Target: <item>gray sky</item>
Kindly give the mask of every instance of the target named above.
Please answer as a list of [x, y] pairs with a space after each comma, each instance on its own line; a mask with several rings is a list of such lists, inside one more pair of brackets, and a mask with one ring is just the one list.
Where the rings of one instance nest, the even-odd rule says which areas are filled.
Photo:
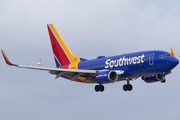
[[[38, 61], [41, 57], [44, 67], [55, 67], [52, 51], [46, 25], [52, 22], [74, 55], [89, 59], [93, 59], [100, 55], [107, 56], [145, 50], [161, 50], [170, 51], [170, 47], [173, 47], [177, 57], [180, 57], [179, 40], [180, 42], [180, 1], [178, 0], [112, 0], [93, 0], [89, 1], [79, 0], [74, 1], [70, 0], [25, 0], [0, 0], [0, 48], [4, 50], [10, 60], [14, 63], [29, 65], [35, 65], [31, 61]], [[55, 76], [51, 75], [47, 72], [34, 70], [23, 69], [7, 66], [1, 56], [0, 59], [0, 119], [3, 120], [59, 120], [82, 119], [89, 120], [96, 119], [107, 120], [111, 119], [116, 120], [124, 119], [129, 120], [135, 119], [157, 120], [161, 119], [165, 120], [174, 119], [179, 119], [180, 103], [179, 85], [180, 83], [178, 74], [180, 67], [178, 66], [173, 70], [171, 74], [166, 77], [167, 81], [165, 84], [157, 83], [147, 84], [139, 78], [135, 81], [131, 82], [134, 88], [132, 92], [124, 92], [121, 87], [127, 82], [120, 82], [105, 85], [105, 91], [102, 93], [95, 93], [94, 88], [95, 84], [85, 84], [69, 81], [61, 78], [54, 80]]]

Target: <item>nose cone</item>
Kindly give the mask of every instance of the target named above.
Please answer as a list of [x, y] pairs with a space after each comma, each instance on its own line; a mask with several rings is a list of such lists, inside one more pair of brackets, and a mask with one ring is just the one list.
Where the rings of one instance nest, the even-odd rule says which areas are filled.
[[172, 69], [178, 65], [179, 64], [179, 60], [178, 59], [174, 57], [174, 58], [170, 60], [170, 64], [172, 68]]
[[179, 61], [176, 57], [174, 61], [175, 65], [176, 67], [179, 63]]

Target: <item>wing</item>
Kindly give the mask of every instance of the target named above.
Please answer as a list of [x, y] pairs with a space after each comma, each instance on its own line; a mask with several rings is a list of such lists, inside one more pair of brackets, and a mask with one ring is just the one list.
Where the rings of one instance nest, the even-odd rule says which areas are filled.
[[94, 77], [97, 73], [99, 71], [93, 70], [89, 70], [73, 69], [69, 69], [53, 68], [42, 67], [32, 66], [20, 65], [11, 63], [5, 54], [3, 50], [1, 50], [1, 51], [6, 63], [11, 66], [13, 66], [21, 68], [26, 68], [31, 69], [42, 70], [49, 71], [50, 74], [52, 74], [56, 75], [55, 79], [57, 79], [59, 77], [63, 77], [69, 79], [71, 79], [73, 81], [75, 80], [79, 82], [87, 82], [85, 81], [89, 82], [87, 81], [92, 82], [96, 82], [91, 78]]
[[[94, 79], [97, 73], [104, 71], [107, 71], [105, 70], [91, 70], [75, 69], [69, 69], [53, 68], [42, 67], [32, 66], [20, 65], [11, 63], [7, 57], [2, 49], [1, 50], [1, 51], [6, 63], [11, 66], [13, 66], [21, 68], [26, 68], [31, 69], [42, 70], [49, 71], [50, 74], [52, 74], [56, 75], [55, 79], [59, 78], [60, 77], [61, 77], [72, 80], [73, 81], [81, 82], [90, 83], [96, 83], [95, 79]], [[124, 74], [124, 71], [120, 70], [116, 70], [114, 71], [118, 74], [116, 75], [120, 75]]]

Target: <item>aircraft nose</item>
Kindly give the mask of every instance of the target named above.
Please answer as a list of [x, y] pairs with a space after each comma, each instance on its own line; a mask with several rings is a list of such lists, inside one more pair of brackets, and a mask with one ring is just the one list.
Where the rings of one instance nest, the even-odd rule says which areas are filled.
[[174, 67], [178, 65], [179, 64], [179, 60], [177, 58], [173, 58], [173, 60], [171, 60], [171, 65]]
[[174, 62], [175, 62], [175, 66], [179, 64], [179, 60], [176, 58]]

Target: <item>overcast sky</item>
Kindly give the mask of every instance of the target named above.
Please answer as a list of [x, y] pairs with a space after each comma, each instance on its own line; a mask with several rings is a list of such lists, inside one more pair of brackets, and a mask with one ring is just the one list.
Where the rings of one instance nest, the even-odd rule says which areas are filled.
[[[53, 23], [55, 27], [66, 43], [74, 55], [89, 59], [93, 59], [100, 55], [107, 56], [147, 50], [159, 50], [170, 51], [170, 47], [173, 47], [177, 57], [180, 58], [180, 0], [89, 0], [28, 0], [0, 0], [0, 49], [4, 50], [11, 62], [26, 65], [37, 65], [32, 63], [32, 61], [38, 61], [41, 57], [44, 67], [55, 67], [55, 65], [47, 28], [47, 23]], [[140, 79], [130, 82], [134, 87], [132, 92], [124, 92], [122, 88], [126, 81], [105, 85], [105, 91], [96, 93], [94, 89], [95, 84], [85, 84], [74, 82], [60, 78], [54, 80], [55, 76], [51, 75], [47, 71], [30, 70], [7, 66], [4, 61], [3, 57], [0, 57], [0, 119], [3, 120], [82, 120], [133, 120], [160, 120], [180, 119], [180, 93], [180, 81], [179, 74], [180, 68], [178, 65], [172, 72], [172, 74], [166, 76], [167, 82], [163, 84], [159, 82], [157, 83], [148, 84]]]

